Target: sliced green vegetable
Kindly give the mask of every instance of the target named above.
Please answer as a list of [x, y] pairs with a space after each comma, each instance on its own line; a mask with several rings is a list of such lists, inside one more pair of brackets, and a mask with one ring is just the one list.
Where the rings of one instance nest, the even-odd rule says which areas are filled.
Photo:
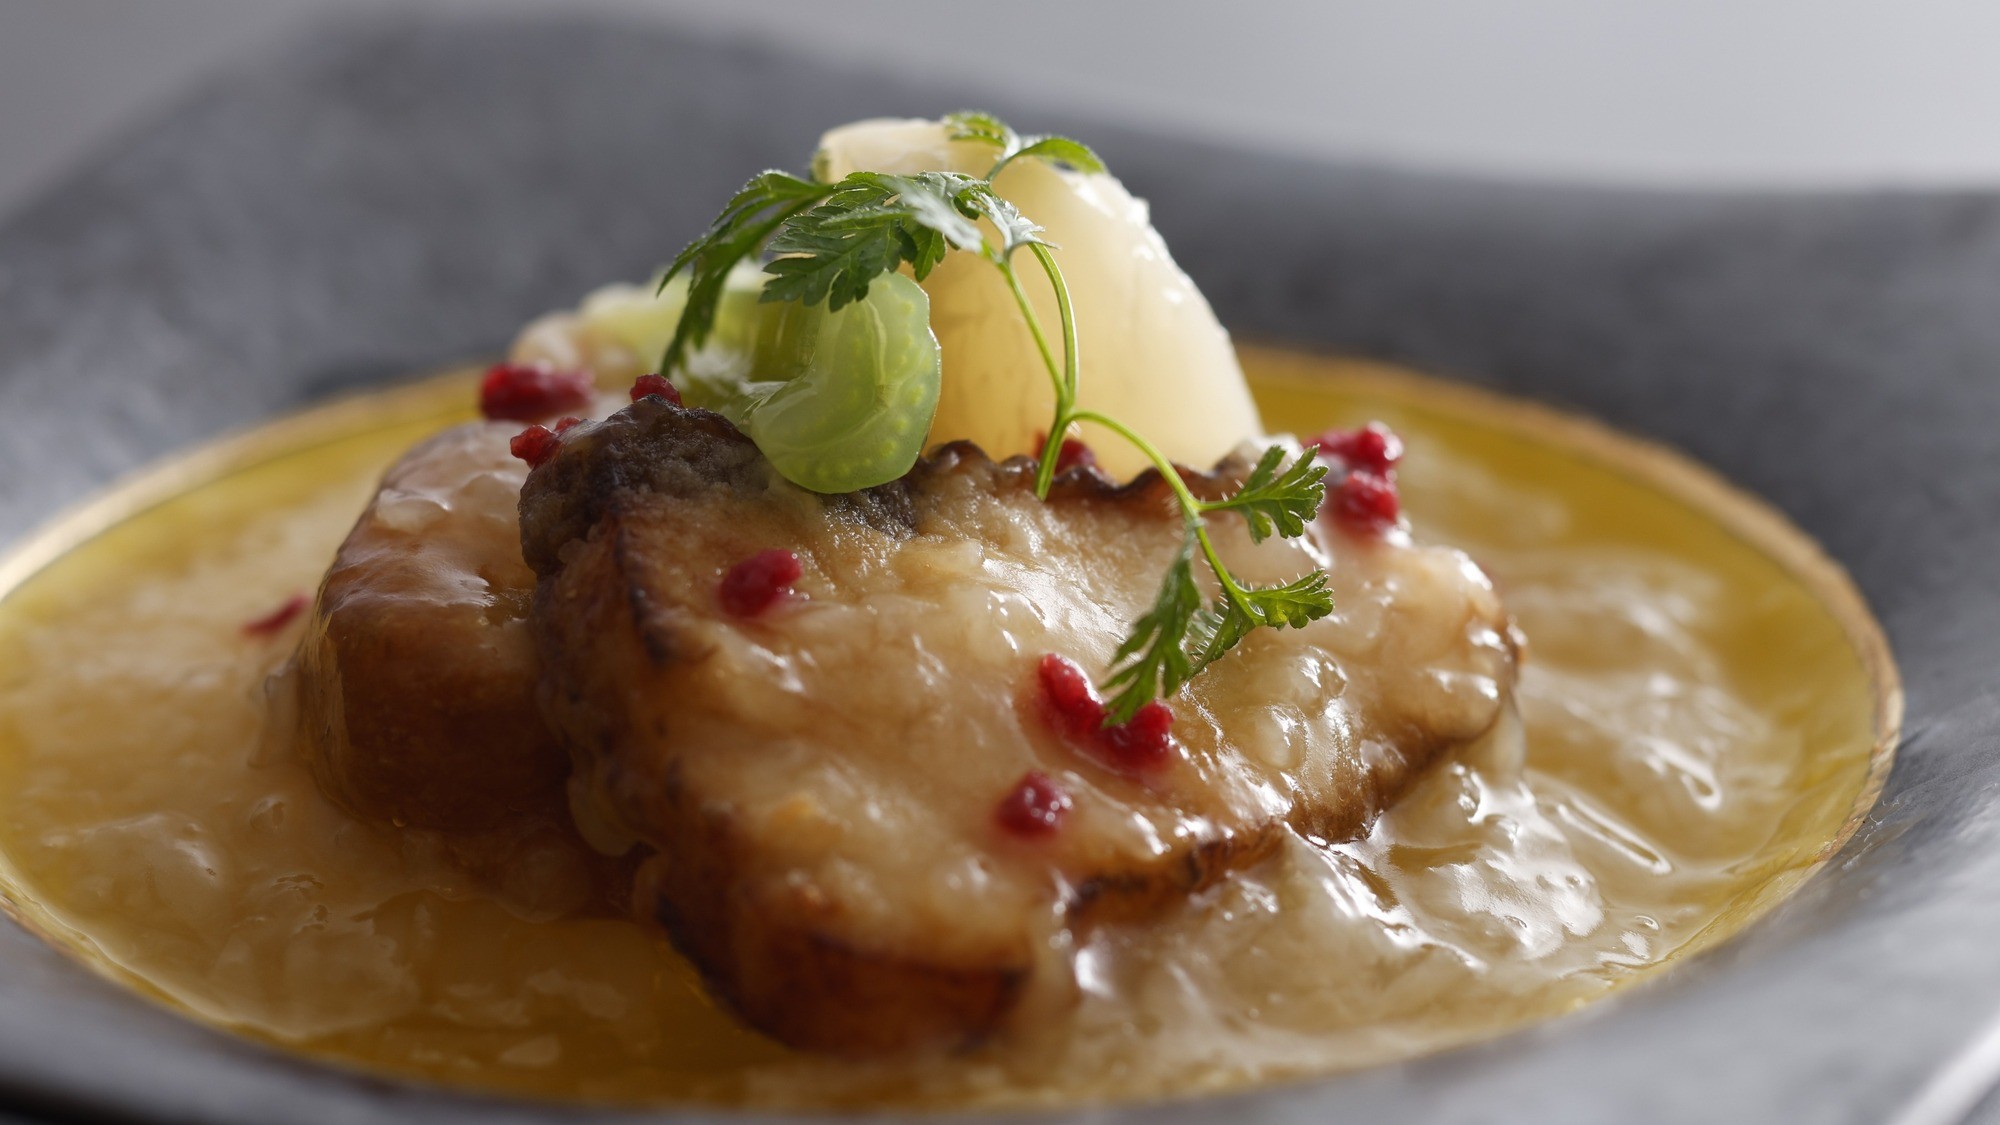
[[766, 274], [752, 267], [734, 270], [719, 298], [712, 333], [675, 377], [686, 402], [724, 414], [746, 432], [782, 476], [803, 487], [825, 493], [845, 492], [893, 481], [906, 473], [921, 454], [937, 403], [941, 378], [940, 349], [929, 327], [929, 301], [922, 288], [907, 277], [892, 273], [875, 278], [864, 297], [829, 313], [826, 305], [760, 301]]

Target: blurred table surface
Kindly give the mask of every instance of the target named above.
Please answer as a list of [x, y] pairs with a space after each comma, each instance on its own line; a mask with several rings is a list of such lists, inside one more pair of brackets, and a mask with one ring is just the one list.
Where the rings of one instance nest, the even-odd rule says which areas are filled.
[[775, 42], [846, 65], [950, 77], [1162, 129], [1182, 129], [1330, 159], [1364, 159], [1496, 175], [1681, 185], [1857, 186], [2000, 185], [2000, 70], [1990, 59], [2000, 35], [2000, 4], [1979, 0], [1428, 0], [1013, 0], [1003, 7], [918, 0], [250, 0], [0, 0], [0, 214], [96, 145], [110, 144], [163, 99], [258, 43], [299, 32], [323, 13], [378, 8], [466, 11], [584, 9], [676, 22], [705, 33]]

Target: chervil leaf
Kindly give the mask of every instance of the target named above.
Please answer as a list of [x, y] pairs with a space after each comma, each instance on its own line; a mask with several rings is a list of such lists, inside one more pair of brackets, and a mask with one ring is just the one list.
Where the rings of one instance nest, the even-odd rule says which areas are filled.
[[1261, 542], [1275, 531], [1284, 538], [1298, 537], [1318, 512], [1324, 500], [1326, 467], [1314, 457], [1301, 454], [1280, 474], [1278, 470], [1287, 452], [1282, 446], [1270, 446], [1241, 487], [1230, 496], [1201, 505], [1204, 512], [1237, 511], [1245, 518], [1253, 541]]
[[1224, 598], [1219, 600], [1211, 607], [1200, 609], [1191, 620], [1187, 633], [1187, 643], [1191, 653], [1189, 665], [1197, 672], [1225, 654], [1257, 627], [1257, 622], [1233, 603]]
[[[1272, 445], [1233, 495], [1187, 508], [1188, 533], [1149, 612], [1137, 622], [1113, 658], [1114, 671], [1103, 687], [1114, 695], [1109, 707], [1113, 721], [1127, 720], [1146, 702], [1172, 693], [1261, 627], [1300, 627], [1331, 612], [1332, 604], [1325, 573], [1316, 569], [1288, 583], [1264, 587], [1239, 585], [1221, 562], [1199, 520], [1202, 513], [1233, 510], [1244, 516], [1254, 542], [1276, 534], [1289, 538], [1301, 535], [1323, 500], [1325, 467], [1306, 454], [1285, 465], [1286, 448]], [[1211, 606], [1204, 608], [1193, 577], [1192, 556], [1199, 546], [1223, 589]]]
[[1104, 162], [1091, 148], [1071, 138], [1055, 135], [1043, 135], [1025, 138], [1019, 150], [1006, 155], [1006, 161], [1023, 158], [1036, 158], [1069, 166], [1080, 172], [1102, 173], [1107, 170]]
[[903, 256], [910, 265], [915, 279], [921, 282], [940, 263], [951, 246], [945, 236], [934, 228], [906, 225], [903, 231], [905, 241]]
[[1020, 140], [1015, 132], [1005, 123], [993, 115], [980, 111], [963, 111], [946, 115], [944, 121], [951, 129], [951, 139], [978, 141], [1001, 149], [1003, 155], [1009, 155], [1019, 148]]
[[1201, 595], [1194, 578], [1192, 560], [1197, 541], [1191, 522], [1178, 554], [1168, 568], [1150, 611], [1138, 619], [1112, 659], [1115, 670], [1103, 686], [1112, 694], [1106, 705], [1112, 721], [1125, 721], [1147, 702], [1178, 690], [1194, 673], [1187, 647], [1189, 628], [1201, 608]]
[[765, 267], [772, 276], [760, 298], [765, 301], [796, 300], [811, 306], [825, 300], [832, 311], [865, 297], [870, 281], [908, 262], [918, 280], [923, 279], [951, 247], [971, 249], [983, 247], [985, 239], [957, 201], [979, 182], [954, 173], [923, 173], [911, 177], [859, 171], [842, 180], [824, 200], [789, 217], [769, 244], [776, 258]]
[[1019, 135], [1004, 122], [991, 114], [975, 111], [965, 111], [946, 116], [945, 123], [952, 128], [951, 139], [976, 141], [988, 144], [1000, 150], [997, 161], [987, 177], [990, 181], [1012, 160], [1024, 157], [1040, 159], [1068, 166], [1082, 172], [1101, 173], [1107, 171], [1104, 162], [1089, 146], [1071, 138], [1058, 135]]
[[1262, 587], [1240, 587], [1225, 577], [1225, 590], [1205, 609], [1193, 572], [1193, 556], [1200, 542], [1198, 527], [1191, 523], [1181, 548], [1169, 566], [1152, 607], [1135, 624], [1113, 657], [1114, 671], [1102, 685], [1111, 696], [1106, 705], [1110, 721], [1124, 722], [1151, 700], [1171, 695], [1259, 627], [1301, 627], [1328, 614], [1333, 607], [1324, 572], [1316, 570], [1285, 584]]
[[980, 249], [985, 241], [972, 219], [966, 197], [983, 186], [983, 181], [964, 174], [945, 172], [926, 172], [911, 176], [878, 176], [879, 183], [895, 192], [893, 204], [903, 210], [911, 222], [939, 233], [953, 246], [960, 249]]
[[984, 187], [976, 187], [965, 196], [967, 203], [983, 216], [992, 221], [1002, 237], [1001, 256], [1009, 255], [1019, 247], [1032, 244], [1054, 247], [1043, 238], [1044, 228], [1025, 217], [1015, 205]]
[[1188, 627], [1191, 674], [1197, 674], [1225, 654], [1257, 627], [1301, 627], [1328, 614], [1333, 607], [1324, 572], [1316, 570], [1279, 586], [1239, 588], [1236, 599], [1224, 593], [1211, 608], [1202, 611]]
[[759, 253], [769, 236], [794, 215], [822, 199], [834, 189], [778, 171], [767, 171], [751, 179], [736, 193], [706, 231], [681, 251], [661, 276], [659, 289], [685, 271], [689, 276], [689, 290], [683, 313], [660, 364], [662, 372], [676, 370], [684, 361], [688, 351], [703, 344], [711, 331], [718, 304], [730, 271], [739, 261]]
[[779, 256], [764, 267], [771, 276], [760, 295], [763, 301], [796, 301], [809, 306], [825, 301], [832, 311], [865, 297], [871, 280], [894, 270], [909, 248], [902, 234], [901, 217], [889, 216], [886, 222], [837, 228], [787, 229], [771, 245]]
[[1271, 627], [1301, 627], [1330, 613], [1333, 607], [1331, 595], [1327, 588], [1327, 577], [1323, 571], [1314, 570], [1289, 582], [1273, 586], [1245, 588], [1241, 591], [1259, 625]]

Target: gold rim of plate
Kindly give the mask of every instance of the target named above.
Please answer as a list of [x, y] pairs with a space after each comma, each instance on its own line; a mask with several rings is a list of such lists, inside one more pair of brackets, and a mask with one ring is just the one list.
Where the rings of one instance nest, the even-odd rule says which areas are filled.
[[[0, 553], [0, 600], [4, 600], [64, 555], [108, 530], [198, 486], [283, 455], [311, 450], [365, 429], [437, 419], [442, 424], [471, 417], [469, 408], [444, 403], [469, 403], [468, 390], [480, 367], [467, 365], [385, 387], [365, 388], [235, 429], [122, 474], [102, 489], [60, 511]], [[187, 1015], [186, 1007], [107, 953], [86, 934], [57, 917], [31, 894], [12, 856], [0, 848], [0, 913], [93, 973], [113, 979], [176, 1014]]]
[[[1386, 363], [1248, 343], [1239, 348], [1254, 384], [1322, 394], [1330, 386], [1405, 403], [1531, 442], [1564, 449], [1604, 470], [1679, 500], [1782, 568], [1828, 611], [1847, 639], [1873, 691], [1874, 738], [1863, 783], [1837, 832], [1797, 868], [1775, 874], [1721, 933], [1701, 932], [1663, 961], [1677, 961], [1745, 928], [1780, 903], [1845, 845], [1876, 803], [1892, 767], [1903, 719], [1904, 692], [1887, 637], [1847, 572], [1777, 509], [1669, 446], [1548, 406]], [[0, 554], [0, 599], [6, 598], [64, 554], [122, 522], [200, 485], [276, 457], [305, 451], [369, 428], [436, 420], [441, 424], [471, 418], [466, 392], [478, 367], [455, 367], [408, 383], [364, 390], [230, 432], [121, 476], [98, 493], [60, 512]], [[64, 954], [178, 1013], [184, 1008], [35, 901], [11, 857], [0, 850], [0, 912]]]
[[1422, 401], [1423, 408], [1454, 417], [1476, 418], [1480, 427], [1508, 432], [1524, 439], [1566, 448], [1610, 472], [1678, 500], [1709, 518], [1740, 542], [1774, 562], [1822, 605], [1840, 628], [1860, 663], [1873, 695], [1873, 740], [1863, 783], [1838, 832], [1817, 851], [1799, 876], [1811, 875], [1851, 839], [1878, 800], [1892, 768], [1904, 721], [1905, 690], [1886, 634], [1846, 569], [1776, 507], [1666, 444], [1623, 432], [1586, 416], [1384, 362], [1263, 345], [1239, 345], [1246, 367], [1255, 371], [1252, 382], [1309, 390], [1330, 381], [1401, 402]]

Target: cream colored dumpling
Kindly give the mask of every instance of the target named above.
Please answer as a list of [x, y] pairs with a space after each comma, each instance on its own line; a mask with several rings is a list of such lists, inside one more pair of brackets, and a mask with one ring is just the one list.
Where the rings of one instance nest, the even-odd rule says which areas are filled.
[[[1080, 337], [1082, 406], [1107, 413], [1143, 433], [1176, 461], [1206, 467], [1262, 428], [1227, 334], [1196, 287], [1176, 265], [1150, 222], [1148, 207], [1111, 175], [1077, 173], [1022, 159], [1002, 171], [995, 188], [1047, 231], [1072, 295]], [[932, 326], [943, 355], [943, 385], [931, 441], [971, 439], [997, 456], [1030, 451], [1051, 420], [1054, 402], [1045, 370], [998, 271], [970, 254], [952, 254], [924, 282], [932, 303]], [[814, 172], [830, 180], [860, 169], [902, 173], [944, 169], [985, 174], [995, 150], [973, 142], [953, 142], [939, 121], [871, 120], [844, 126], [825, 134]], [[1059, 348], [1059, 319], [1051, 288], [1025, 252], [1016, 261], [1052, 345]], [[1121, 477], [1144, 469], [1144, 460], [1125, 444], [1100, 433], [1085, 433], [1101, 464]]]

